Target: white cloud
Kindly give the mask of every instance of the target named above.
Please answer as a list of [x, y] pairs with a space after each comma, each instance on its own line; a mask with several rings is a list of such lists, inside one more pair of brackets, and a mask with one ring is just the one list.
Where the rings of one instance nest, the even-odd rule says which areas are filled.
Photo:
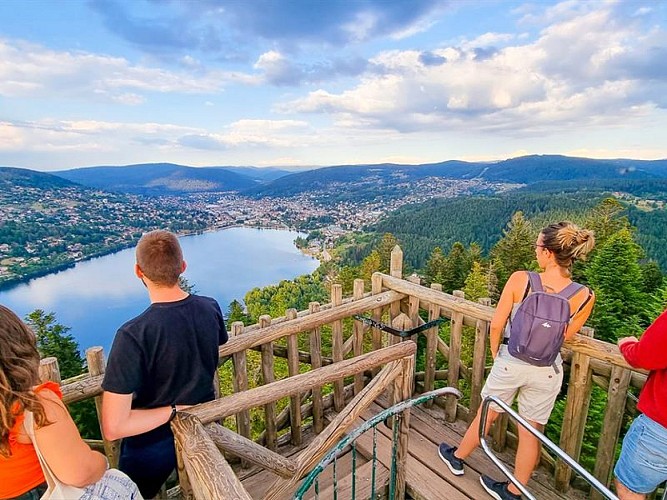
[[283, 103], [275, 109], [283, 112], [324, 113], [342, 116], [338, 123], [360, 123], [381, 129], [393, 129], [405, 132], [437, 129], [445, 131], [457, 127], [473, 127], [477, 131], [500, 132], [514, 136], [527, 135], [568, 129], [573, 126], [613, 127], [640, 119], [664, 103], [657, 89], [663, 86], [658, 79], [644, 78], [641, 72], [648, 72], [652, 66], [644, 61], [655, 47], [665, 47], [665, 33], [659, 30], [647, 33], [639, 26], [617, 17], [613, 3], [597, 3], [583, 7], [577, 2], [566, 1], [549, 8], [540, 18], [552, 21], [534, 41], [515, 43], [479, 59], [474, 47], [512, 42], [512, 35], [487, 33], [459, 47], [448, 46], [430, 52], [447, 60], [441, 64], [423, 65], [420, 60], [420, 52], [412, 50], [381, 52], [370, 60], [376, 72], [367, 74], [356, 87], [338, 92], [321, 88], [303, 97]]
[[479, 36], [468, 42], [463, 43], [462, 46], [466, 48], [483, 47], [498, 45], [504, 45], [517, 37], [514, 34], [504, 33], [495, 33], [489, 32]]
[[[81, 98], [95, 98], [104, 97], [121, 104], [132, 105], [140, 104], [145, 99], [136, 92], [187, 93], [217, 93], [229, 82], [253, 84], [258, 77], [237, 72], [213, 71], [195, 71], [179, 72], [153, 67], [132, 64], [127, 59], [81, 52], [51, 50], [39, 45], [20, 41], [0, 39], [0, 96], [11, 97], [41, 97], [51, 95], [56, 92], [60, 95]], [[185, 59], [191, 66], [197, 62]]]

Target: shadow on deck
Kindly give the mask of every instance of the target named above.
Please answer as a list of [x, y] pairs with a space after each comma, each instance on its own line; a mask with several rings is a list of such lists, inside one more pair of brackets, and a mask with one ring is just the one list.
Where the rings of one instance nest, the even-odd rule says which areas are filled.
[[[490, 498], [478, 481], [480, 474], [486, 474], [503, 481], [503, 475], [480, 448], [473, 453], [466, 462], [466, 473], [462, 476], [454, 476], [438, 456], [437, 447], [441, 442], [456, 444], [460, 441], [466, 429], [466, 422], [458, 421], [451, 423], [445, 421], [444, 411], [438, 405], [429, 409], [418, 407], [411, 409], [406, 481], [406, 493], [411, 498], [421, 500], [449, 499], [456, 500]], [[391, 428], [379, 424], [375, 437], [377, 461], [373, 477], [373, 429], [369, 430], [356, 440], [356, 454], [349, 449], [335, 461], [335, 471], [332, 463], [319, 477], [317, 496], [312, 486], [304, 498], [339, 499], [370, 499], [374, 491], [379, 498], [386, 498], [391, 466]], [[543, 467], [534, 472], [528, 488], [536, 497], [542, 499], [584, 499], [588, 496], [582, 491], [571, 489], [564, 495], [554, 490], [553, 474]], [[264, 497], [277, 476], [269, 471], [256, 469], [252, 470], [239, 469], [237, 472], [244, 486], [252, 498], [260, 499]], [[389, 406], [387, 401], [382, 397], [368, 409], [355, 424], [360, 425]], [[512, 450], [498, 454], [505, 463], [512, 467], [514, 458]], [[354, 479], [355, 494], [352, 495], [353, 465], [355, 470]], [[296, 453], [302, 448], [293, 448], [289, 453]], [[334, 482], [337, 486], [334, 496]]]

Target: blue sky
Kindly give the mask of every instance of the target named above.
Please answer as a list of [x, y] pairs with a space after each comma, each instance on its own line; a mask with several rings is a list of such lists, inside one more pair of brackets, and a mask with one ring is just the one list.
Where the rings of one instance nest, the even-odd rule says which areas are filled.
[[46, 171], [93, 165], [118, 165], [149, 162], [170, 162], [196, 166], [226, 165], [301, 166], [391, 162], [415, 164], [453, 159], [476, 160], [502, 159], [525, 154], [562, 154], [600, 158], [667, 158], [667, 2], [659, 0], [533, 2], [424, 0], [130, 0], [5, 0], [0, 3], [0, 164]]

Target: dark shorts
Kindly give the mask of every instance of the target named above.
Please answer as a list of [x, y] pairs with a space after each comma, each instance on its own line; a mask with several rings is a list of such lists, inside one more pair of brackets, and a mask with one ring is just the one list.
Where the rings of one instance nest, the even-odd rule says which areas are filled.
[[122, 441], [118, 468], [129, 476], [137, 485], [144, 498], [151, 498], [156, 495], [169, 476], [176, 467], [176, 460], [174, 439], [172, 435], [152, 443], [137, 443], [131, 438], [127, 438]]
[[10, 500], [40, 500], [41, 496], [45, 493], [47, 489], [47, 483], [42, 483], [23, 494]]

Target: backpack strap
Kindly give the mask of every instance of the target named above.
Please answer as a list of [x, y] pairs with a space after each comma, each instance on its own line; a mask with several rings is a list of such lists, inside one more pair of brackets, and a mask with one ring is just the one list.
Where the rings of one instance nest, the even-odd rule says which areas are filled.
[[528, 270], [529, 283], [530, 289], [534, 292], [542, 292], [544, 291], [542, 283], [539, 274]]
[[[593, 295], [589, 288], [587, 297], [577, 309], [570, 317], [570, 320], [584, 308], [588, 302], [592, 299]], [[586, 288], [582, 284], [581, 287]]]
[[558, 294], [569, 300], [585, 286], [575, 282], [571, 282], [571, 283], [558, 293]]

